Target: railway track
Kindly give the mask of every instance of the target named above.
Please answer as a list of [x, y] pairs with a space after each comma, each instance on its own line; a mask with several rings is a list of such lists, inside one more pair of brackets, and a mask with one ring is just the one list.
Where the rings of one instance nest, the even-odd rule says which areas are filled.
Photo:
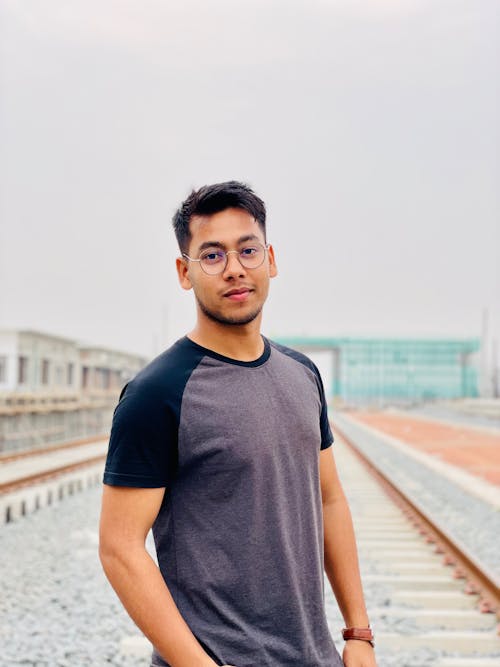
[[[337, 455], [344, 484], [350, 498], [369, 610], [375, 628], [382, 628], [376, 635], [377, 651], [382, 654], [381, 663], [409, 667], [428, 665], [435, 667], [491, 667], [500, 665], [500, 640], [497, 623], [500, 616], [500, 593], [495, 575], [485, 570], [470, 553], [454, 540], [445, 528], [413, 501], [369, 459], [341, 429], [337, 427]], [[393, 655], [395, 650], [400, 652], [402, 662], [391, 662], [387, 655]]]
[[101, 476], [101, 471], [106, 455], [108, 439], [98, 438], [89, 439], [27, 452], [22, 452], [0, 458], [0, 522], [8, 523], [14, 520], [72, 494], [76, 491], [97, 483]]
[[465, 581], [464, 591], [468, 594], [478, 594], [479, 608], [482, 613], [495, 613], [500, 621], [500, 585], [495, 575], [484, 568], [467, 548], [457, 542], [437, 519], [431, 516], [417, 503], [406, 495], [402, 489], [368, 459], [345, 434], [341, 434], [343, 439], [363, 464], [378, 481], [385, 490], [429, 544], [434, 545], [436, 553], [442, 555], [443, 565], [452, 566], [454, 578]]
[[[350, 496], [368, 605], [377, 637], [376, 641], [380, 664], [401, 667], [495, 667], [500, 664], [500, 641], [497, 624], [500, 613], [500, 595], [495, 577], [484, 569], [463, 545], [458, 544], [443, 526], [410, 498], [363, 454], [350, 436], [337, 426], [336, 454], [346, 489]], [[53, 497], [62, 498], [63, 479], [67, 480], [65, 493], [72, 493], [73, 488], [85, 488], [89, 479], [99, 483], [108, 441], [94, 439], [88, 442], [23, 454], [0, 463], [0, 504], [7, 521], [50, 503]], [[327, 607], [332, 618], [332, 629], [341, 627], [341, 619], [333, 618], [338, 612], [331, 594]], [[5, 504], [16, 498], [19, 508]], [[91, 471], [84, 480], [80, 473], [86, 470]], [[336, 641], [341, 648], [342, 640], [336, 635]], [[149, 645], [144, 646], [145, 655], [150, 649]]]
[[107, 448], [107, 441], [100, 438], [93, 438], [86, 441], [66, 445], [20, 453], [0, 461], [0, 494], [9, 493], [24, 487], [40, 483], [66, 473], [104, 461]]
[[101, 434], [101, 435], [82, 438], [62, 443], [12, 452], [9, 451], [0, 453], [0, 466], [5, 463], [10, 463], [24, 458], [28, 458], [42, 454], [56, 452], [72, 448], [79, 447], [104, 440], [108, 438], [109, 434]]
[[69, 473], [87, 467], [96, 463], [102, 462], [106, 459], [105, 455], [90, 456], [81, 461], [70, 464], [54, 467], [43, 472], [23, 476], [10, 481], [0, 483], [0, 494], [7, 493], [21, 489], [26, 486], [30, 486], [51, 480], [60, 475]]

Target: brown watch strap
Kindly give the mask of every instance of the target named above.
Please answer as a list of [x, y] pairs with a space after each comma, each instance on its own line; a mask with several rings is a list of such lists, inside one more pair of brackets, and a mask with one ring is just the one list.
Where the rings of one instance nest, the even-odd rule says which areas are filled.
[[351, 628], [343, 628], [342, 633], [343, 639], [346, 641], [351, 639], [356, 640], [360, 640], [368, 642], [374, 647], [374, 635], [372, 630], [370, 627], [364, 628], [357, 628], [353, 627]]

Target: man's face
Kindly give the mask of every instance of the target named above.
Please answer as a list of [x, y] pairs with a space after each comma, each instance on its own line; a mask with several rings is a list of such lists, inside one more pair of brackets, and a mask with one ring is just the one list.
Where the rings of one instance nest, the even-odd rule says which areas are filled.
[[[223, 272], [216, 275], [208, 275], [202, 269], [199, 262], [177, 259], [177, 267], [181, 286], [185, 289], [193, 289], [199, 310], [203, 316], [218, 323], [228, 325], [242, 325], [247, 324], [259, 316], [268, 294], [270, 278], [277, 274], [273, 250], [270, 246], [265, 255], [263, 264], [256, 268], [244, 268], [240, 262], [238, 253], [232, 252], [227, 256], [227, 264]], [[244, 247], [256, 242], [265, 245], [264, 235], [257, 221], [245, 210], [234, 208], [230, 208], [209, 216], [194, 216], [190, 222], [191, 239], [187, 255], [194, 259], [198, 259], [202, 250], [210, 250], [239, 251]]]

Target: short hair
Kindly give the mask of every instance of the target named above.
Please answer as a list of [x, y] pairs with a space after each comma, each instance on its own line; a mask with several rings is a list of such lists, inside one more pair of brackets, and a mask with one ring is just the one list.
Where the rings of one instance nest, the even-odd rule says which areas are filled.
[[266, 210], [264, 202], [258, 197], [248, 185], [237, 181], [230, 181], [222, 183], [202, 186], [197, 190], [193, 190], [176, 212], [172, 220], [173, 226], [179, 247], [182, 252], [187, 252], [191, 238], [190, 221], [193, 216], [208, 216], [232, 207], [242, 209], [252, 215], [258, 223], [266, 240]]

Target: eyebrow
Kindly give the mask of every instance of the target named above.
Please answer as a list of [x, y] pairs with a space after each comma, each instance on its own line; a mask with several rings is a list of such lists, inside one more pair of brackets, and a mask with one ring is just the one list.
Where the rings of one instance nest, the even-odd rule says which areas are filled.
[[[198, 249], [198, 254], [204, 250], [208, 248], [217, 248], [226, 249], [227, 247], [225, 244], [219, 241], [206, 241], [201, 244]], [[236, 243], [238, 245], [245, 242], [255, 240], [261, 242], [258, 236], [254, 234], [250, 234], [239, 237]]]

